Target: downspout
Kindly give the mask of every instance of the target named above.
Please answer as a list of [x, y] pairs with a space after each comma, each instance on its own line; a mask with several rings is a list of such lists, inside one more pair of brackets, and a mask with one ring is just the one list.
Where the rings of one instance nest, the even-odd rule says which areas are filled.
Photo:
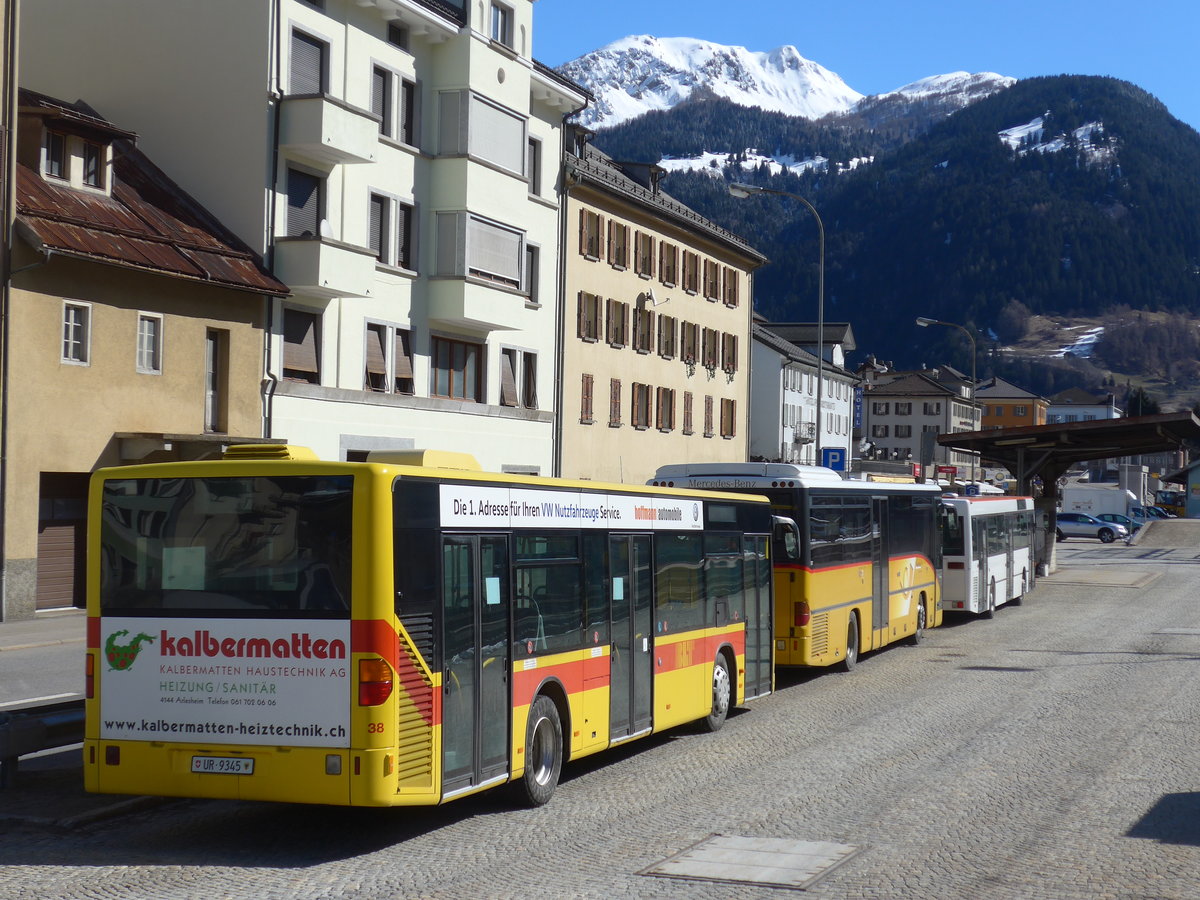
[[5, 94], [0, 130], [3, 134], [4, 172], [4, 185], [2, 198], [4, 222], [3, 245], [0, 249], [0, 621], [9, 621], [8, 582], [9, 557], [7, 545], [7, 507], [9, 411], [9, 369], [12, 256], [15, 228], [16, 132], [18, 36], [19, 0], [3, 0], [5, 17], [4, 49], [5, 69], [3, 75]]
[[562, 453], [565, 394], [563, 380], [564, 371], [566, 303], [566, 281], [568, 202], [573, 181], [567, 170], [567, 119], [580, 113], [588, 107], [587, 99], [578, 109], [566, 111], [561, 118], [560, 139], [560, 194], [556, 300], [555, 323], [555, 342], [557, 350], [555, 357], [555, 406], [553, 444], [552, 477], [561, 477], [563, 469]]
[[[272, 146], [270, 186], [267, 192], [268, 202], [265, 231], [266, 243], [265, 265], [274, 275], [275, 249], [275, 231], [277, 202], [276, 189], [279, 167], [279, 154], [281, 127], [281, 107], [282, 90], [280, 82], [281, 64], [281, 0], [274, 0], [272, 7], [272, 28], [274, 35], [274, 50], [271, 68], [269, 98], [272, 105]], [[272, 353], [275, 303], [276, 298], [270, 295], [264, 295], [263, 300], [265, 310], [264, 335], [264, 379], [261, 386], [263, 396], [262, 437], [267, 438], [273, 437], [273, 403], [279, 379], [273, 371], [274, 361]]]

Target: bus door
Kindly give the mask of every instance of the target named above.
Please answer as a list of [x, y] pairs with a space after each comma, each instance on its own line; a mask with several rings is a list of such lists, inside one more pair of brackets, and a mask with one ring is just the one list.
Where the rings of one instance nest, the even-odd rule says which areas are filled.
[[873, 584], [873, 619], [872, 626], [875, 630], [887, 628], [890, 621], [890, 557], [888, 531], [885, 520], [888, 512], [888, 502], [886, 498], [876, 497], [872, 499], [871, 536]]
[[[743, 566], [745, 645], [745, 698], [750, 699], [768, 694], [772, 691], [772, 651], [773, 631], [771, 601], [772, 571], [770, 561], [767, 556], [767, 537], [746, 535], [743, 539]], [[795, 524], [788, 520], [793, 537], [798, 534]]]
[[990, 598], [989, 577], [988, 538], [985, 517], [971, 517], [971, 574], [973, 585], [973, 594], [978, 600], [981, 609], [986, 610]]
[[652, 583], [652, 544], [650, 535], [621, 535], [610, 537], [610, 564], [609, 593], [611, 608], [610, 700], [610, 738], [615, 741], [650, 729], [652, 714]]
[[510, 648], [509, 627], [510, 568], [507, 537], [498, 535], [446, 535], [442, 545], [443, 668], [442, 711], [443, 794], [466, 788], [507, 774], [511, 701], [509, 689]]

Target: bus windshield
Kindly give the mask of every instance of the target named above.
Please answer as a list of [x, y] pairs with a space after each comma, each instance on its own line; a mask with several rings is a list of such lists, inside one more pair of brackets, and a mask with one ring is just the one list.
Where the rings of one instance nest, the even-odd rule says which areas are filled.
[[154, 615], [255, 615], [272, 614], [346, 618], [349, 614], [353, 475], [122, 479], [105, 481], [101, 519], [101, 565], [100, 604], [105, 614]]

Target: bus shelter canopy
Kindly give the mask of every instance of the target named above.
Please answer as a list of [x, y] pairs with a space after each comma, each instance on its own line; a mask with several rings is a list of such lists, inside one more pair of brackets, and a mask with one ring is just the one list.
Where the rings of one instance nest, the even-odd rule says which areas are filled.
[[1057, 496], [1057, 479], [1074, 464], [1085, 461], [1138, 455], [1176, 449], [1186, 441], [1200, 442], [1200, 420], [1191, 411], [1108, 420], [1100, 420], [1036, 426], [1028, 426], [938, 435], [937, 443], [960, 451], [978, 453], [981, 458], [1006, 467], [1017, 479], [1019, 493], [1030, 494], [1035, 477], [1040, 478], [1047, 496]]

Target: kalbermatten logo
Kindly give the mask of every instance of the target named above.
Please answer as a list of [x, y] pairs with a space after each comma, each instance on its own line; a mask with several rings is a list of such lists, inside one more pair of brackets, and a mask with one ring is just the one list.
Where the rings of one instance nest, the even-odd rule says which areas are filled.
[[121, 645], [116, 643], [117, 639], [129, 634], [128, 630], [119, 630], [110, 635], [105, 644], [105, 656], [112, 670], [119, 671], [127, 670], [131, 667], [141, 651], [143, 641], [153, 642], [155, 637], [140, 632], [129, 644]]

